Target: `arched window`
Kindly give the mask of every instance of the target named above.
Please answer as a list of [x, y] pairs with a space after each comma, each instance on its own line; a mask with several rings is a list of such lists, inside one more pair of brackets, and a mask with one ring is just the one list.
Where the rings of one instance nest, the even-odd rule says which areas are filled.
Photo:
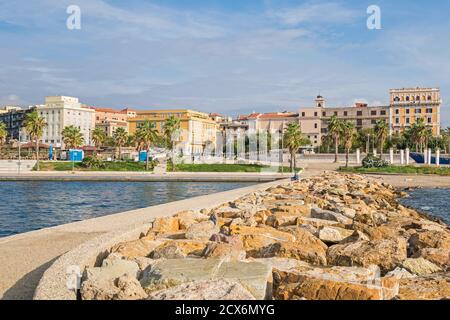
[[420, 96], [417, 96], [416, 99], [418, 101], [420, 101]]
[[395, 102], [399, 102], [400, 100], [400, 99], [397, 95], [394, 99]]
[[410, 97], [408, 95], [406, 98], [406, 101], [410, 101]]
[[428, 97], [428, 101], [431, 101], [432, 100], [432, 96], [430, 94]]

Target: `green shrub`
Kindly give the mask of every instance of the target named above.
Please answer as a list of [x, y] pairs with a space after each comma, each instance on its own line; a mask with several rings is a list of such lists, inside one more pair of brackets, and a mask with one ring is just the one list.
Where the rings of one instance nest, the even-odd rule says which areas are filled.
[[96, 157], [85, 157], [82, 162], [81, 165], [82, 167], [90, 169], [100, 169], [105, 168], [105, 163], [98, 158]]
[[369, 154], [364, 158], [362, 162], [363, 168], [381, 168], [388, 167], [390, 163], [380, 158], [373, 155], [374, 154]]

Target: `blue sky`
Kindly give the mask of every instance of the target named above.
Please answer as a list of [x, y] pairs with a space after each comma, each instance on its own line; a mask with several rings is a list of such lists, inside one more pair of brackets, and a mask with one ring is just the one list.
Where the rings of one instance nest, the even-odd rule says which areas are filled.
[[[0, 104], [41, 104], [46, 95], [70, 95], [79, 97], [84, 103], [105, 107], [154, 108], [189, 107], [204, 111], [234, 115], [252, 112], [295, 110], [302, 106], [310, 106], [319, 92], [328, 99], [328, 104], [334, 106], [350, 105], [356, 100], [364, 100], [372, 104], [385, 104], [388, 100], [388, 89], [414, 86], [441, 87], [444, 103], [442, 113], [444, 125], [450, 125], [449, 97], [450, 93], [450, 21], [450, 2], [445, 0], [429, 2], [424, 0], [352, 1], [236, 0], [33, 0], [0, 0]], [[81, 8], [81, 30], [71, 31], [66, 28], [66, 8], [73, 3]], [[382, 30], [368, 30], [366, 8], [373, 3], [381, 8]]]

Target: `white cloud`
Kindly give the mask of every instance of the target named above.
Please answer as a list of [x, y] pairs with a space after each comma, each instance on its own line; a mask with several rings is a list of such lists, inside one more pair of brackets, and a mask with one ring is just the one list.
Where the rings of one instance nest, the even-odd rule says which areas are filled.
[[324, 3], [308, 3], [294, 8], [290, 8], [277, 11], [269, 12], [269, 15], [278, 19], [281, 23], [292, 26], [298, 25], [304, 23], [324, 24], [335, 23], [351, 23], [357, 18], [359, 13], [352, 9], [350, 9], [338, 3]]

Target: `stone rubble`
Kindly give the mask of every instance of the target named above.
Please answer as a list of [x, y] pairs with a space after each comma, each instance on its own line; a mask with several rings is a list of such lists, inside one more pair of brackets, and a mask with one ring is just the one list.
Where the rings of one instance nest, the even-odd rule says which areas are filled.
[[336, 300], [450, 299], [450, 231], [445, 224], [432, 221], [415, 211], [399, 204], [397, 198], [408, 195], [376, 180], [357, 175], [329, 172], [316, 177], [286, 184], [245, 195], [234, 201], [223, 204], [215, 208], [181, 212], [171, 217], [154, 219], [151, 230], [139, 239], [114, 245], [100, 268], [86, 268], [82, 281], [81, 298], [87, 300], [194, 300], [198, 299], [225, 300], [279, 299]]

